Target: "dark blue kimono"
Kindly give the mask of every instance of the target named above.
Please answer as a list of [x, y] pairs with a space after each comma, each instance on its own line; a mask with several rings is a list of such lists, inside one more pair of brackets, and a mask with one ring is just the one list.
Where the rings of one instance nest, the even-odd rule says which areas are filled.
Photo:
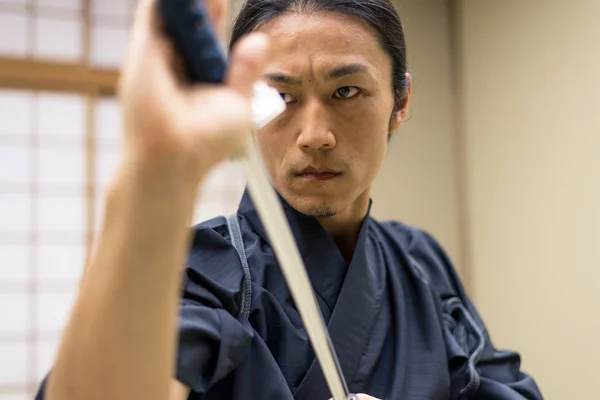
[[[365, 393], [384, 400], [543, 399], [535, 382], [520, 370], [520, 359], [517, 353], [496, 350], [491, 343], [482, 321], [468, 298], [445, 252], [429, 234], [397, 222], [379, 222], [368, 216], [363, 220], [354, 254], [349, 266], [333, 241], [317, 221], [294, 210], [282, 200], [350, 390], [354, 393]], [[218, 400], [328, 400], [331, 396], [269, 242], [250, 197], [245, 193], [237, 215], [243, 241], [242, 257], [232, 244], [231, 229], [223, 216], [197, 226], [185, 278], [179, 325], [180, 339], [176, 378], [192, 389], [189, 399]]]

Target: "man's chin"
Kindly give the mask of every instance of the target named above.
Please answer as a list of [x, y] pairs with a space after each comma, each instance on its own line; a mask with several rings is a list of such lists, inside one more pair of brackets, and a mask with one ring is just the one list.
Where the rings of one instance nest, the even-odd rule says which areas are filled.
[[336, 215], [336, 211], [332, 208], [326, 205], [320, 205], [322, 206], [317, 206], [310, 208], [305, 212], [303, 213], [305, 214], [318, 219], [322, 219], [334, 217]]
[[305, 215], [317, 218], [329, 218], [335, 216], [337, 212], [336, 208], [333, 206], [332, 202], [321, 198], [315, 198], [304, 196], [293, 196], [293, 198], [286, 200], [295, 210]]

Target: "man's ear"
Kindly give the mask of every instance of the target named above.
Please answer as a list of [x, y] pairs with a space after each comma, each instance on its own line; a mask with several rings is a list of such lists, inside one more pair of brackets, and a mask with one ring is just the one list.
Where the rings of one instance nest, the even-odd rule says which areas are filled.
[[409, 106], [412, 93], [412, 78], [410, 74], [406, 72], [406, 80], [407, 84], [404, 93], [396, 93], [395, 106], [394, 112], [390, 121], [390, 127], [389, 131], [392, 132], [396, 131], [404, 120], [405, 120], [408, 113]]

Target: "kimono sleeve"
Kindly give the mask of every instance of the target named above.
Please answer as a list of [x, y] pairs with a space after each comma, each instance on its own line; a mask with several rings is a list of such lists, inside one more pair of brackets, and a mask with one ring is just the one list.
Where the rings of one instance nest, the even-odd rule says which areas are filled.
[[[463, 389], [462, 394], [468, 393], [468, 399], [504, 400], [509, 399], [520, 399], [537, 400], [543, 398], [541, 392], [533, 379], [520, 369], [521, 358], [519, 354], [513, 351], [504, 351], [495, 348], [491, 340], [483, 320], [472, 301], [468, 297], [460, 280], [448, 256], [435, 239], [429, 234], [421, 232], [424, 246], [415, 246], [419, 249], [416, 254], [421, 260], [422, 264], [433, 264], [437, 266], [431, 274], [431, 282], [439, 291], [442, 298], [445, 313], [443, 317], [448, 317], [449, 323], [445, 324], [453, 343], [449, 348], [459, 348], [465, 351], [465, 369], [471, 369], [473, 378], [468, 381]], [[466, 324], [471, 326], [472, 335], [467, 333]], [[465, 323], [455, 323], [462, 318]]]
[[254, 332], [247, 320], [239, 314], [239, 309], [243, 271], [239, 257], [233, 246], [220, 234], [211, 229], [202, 229], [195, 232], [194, 242], [185, 273], [179, 319], [179, 346], [178, 350], [176, 378], [195, 393], [204, 394], [213, 385], [235, 369], [245, 358], [249, 352]]

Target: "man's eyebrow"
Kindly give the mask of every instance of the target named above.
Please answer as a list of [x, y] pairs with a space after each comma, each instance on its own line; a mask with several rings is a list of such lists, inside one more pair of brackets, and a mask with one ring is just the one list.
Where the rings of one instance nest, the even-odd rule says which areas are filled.
[[272, 82], [272, 83], [276, 83], [290, 85], [302, 85], [302, 79], [281, 73], [267, 73], [262, 75], [262, 78]]
[[[367, 65], [358, 63], [354, 63], [335, 68], [328, 72], [324, 79], [327, 81], [335, 80], [350, 75], [362, 73], [368, 73], [369, 69]], [[267, 73], [262, 75], [262, 78], [274, 83], [290, 85], [302, 85], [302, 78], [287, 75], [283, 73]]]
[[325, 79], [328, 81], [332, 80], [339, 79], [348, 75], [363, 73], [368, 73], [369, 69], [367, 65], [358, 63], [353, 63], [336, 68], [328, 73]]

